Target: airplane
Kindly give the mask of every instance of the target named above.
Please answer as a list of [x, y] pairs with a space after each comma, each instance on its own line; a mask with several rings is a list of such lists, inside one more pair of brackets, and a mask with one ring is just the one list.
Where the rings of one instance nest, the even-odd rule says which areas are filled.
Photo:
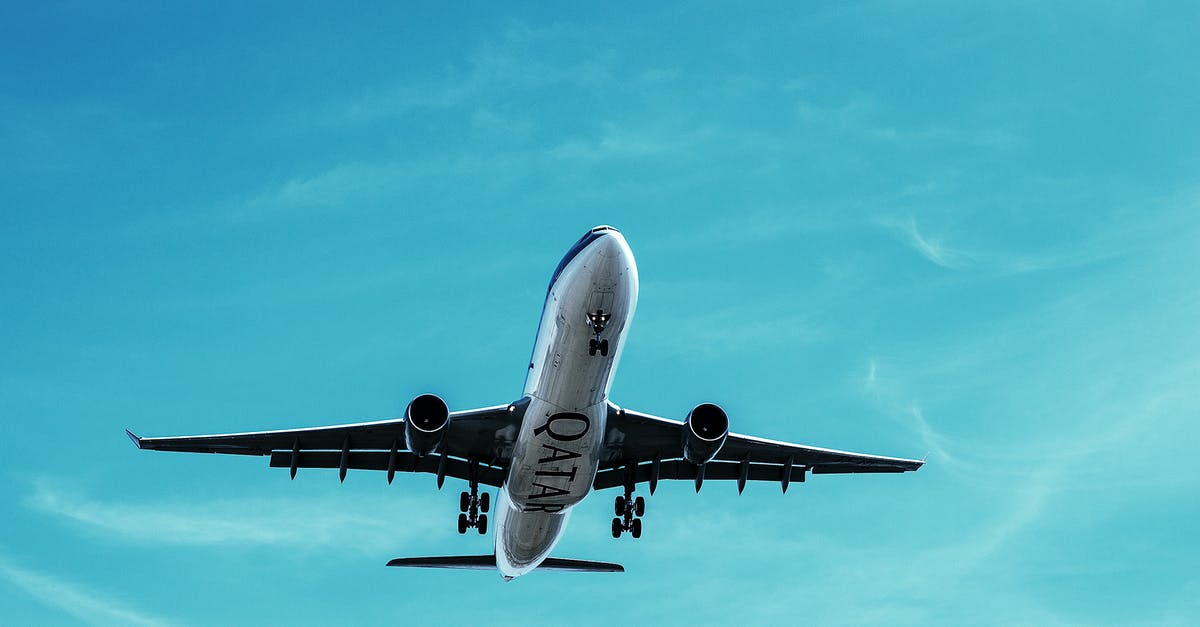
[[125, 431], [138, 449], [270, 456], [270, 467], [288, 468], [293, 480], [299, 468], [336, 468], [341, 482], [349, 469], [385, 471], [389, 485], [397, 472], [434, 473], [439, 491], [447, 476], [466, 481], [469, 489], [460, 493], [457, 529], [461, 535], [472, 529], [486, 535], [491, 498], [479, 485], [498, 488], [493, 555], [394, 558], [387, 566], [497, 570], [506, 582], [536, 569], [593, 572], [624, 572], [622, 565], [607, 562], [549, 557], [564, 531], [572, 509], [594, 490], [621, 489], [614, 502], [611, 536], [640, 538], [646, 502], [635, 488], [644, 483], [652, 496], [660, 480], [692, 480], [697, 493], [705, 481], [735, 481], [740, 495], [748, 481], [778, 482], [785, 494], [791, 482], [804, 482], [807, 474], [862, 473], [896, 473], [918, 470], [924, 461], [838, 451], [730, 433], [728, 415], [717, 403], [699, 403], [680, 421], [622, 408], [609, 401], [609, 392], [638, 300], [639, 284], [635, 259], [622, 233], [605, 224], [588, 230], [567, 252], [552, 274], [521, 398], [507, 404], [454, 412], [435, 394], [420, 394], [407, 405], [403, 418], [314, 428], [197, 436], [143, 438]]

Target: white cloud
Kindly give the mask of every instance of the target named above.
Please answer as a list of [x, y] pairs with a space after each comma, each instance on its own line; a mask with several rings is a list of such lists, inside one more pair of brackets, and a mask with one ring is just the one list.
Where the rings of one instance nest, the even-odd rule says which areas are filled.
[[914, 429], [921, 438], [923, 444], [927, 447], [928, 451], [936, 455], [939, 460], [952, 465], [961, 464], [948, 450], [948, 438], [934, 429], [925, 418], [920, 407], [913, 406], [909, 408], [909, 413], [913, 418]]
[[892, 143], [932, 143], [953, 144], [985, 149], [1007, 149], [1024, 145], [1025, 138], [1010, 129], [966, 126], [958, 127], [941, 124], [911, 127], [905, 127], [883, 124], [878, 121], [887, 111], [874, 97], [858, 95], [840, 105], [824, 106], [802, 99], [797, 102], [796, 113], [800, 123], [836, 128], [840, 131], [870, 140]]
[[18, 566], [0, 556], [0, 577], [49, 607], [61, 610], [87, 623], [101, 625], [134, 625], [155, 626], [172, 624], [166, 620], [113, 600], [111, 595], [90, 589], [55, 577]]
[[502, 102], [511, 98], [498, 98], [497, 94], [521, 93], [549, 87], [556, 88], [568, 85], [609, 88], [615, 84], [610, 74], [608, 58], [602, 51], [583, 51], [575, 61], [557, 59], [548, 62], [541, 49], [556, 42], [570, 41], [574, 50], [581, 50], [579, 42], [588, 39], [585, 33], [565, 25], [535, 28], [519, 22], [511, 22], [498, 40], [483, 44], [459, 67], [451, 66], [432, 80], [414, 81], [406, 77], [387, 88], [364, 94], [341, 106], [329, 119], [330, 124], [369, 124], [396, 118], [413, 111], [473, 108], [481, 102]]
[[910, 247], [932, 263], [945, 268], [954, 269], [965, 267], [973, 262], [972, 257], [965, 252], [951, 248], [943, 244], [939, 239], [930, 237], [921, 233], [917, 226], [915, 219], [910, 217], [907, 221], [887, 221], [883, 224], [903, 234]]
[[[350, 545], [366, 554], [380, 554], [394, 548], [406, 538], [433, 531], [435, 522], [432, 517], [411, 517], [408, 513], [420, 508], [407, 500], [394, 498], [378, 501], [357, 498], [350, 504], [334, 498], [316, 500], [299, 498], [233, 499], [213, 501], [167, 501], [147, 503], [109, 502], [90, 499], [57, 488], [52, 481], [43, 478], [34, 481], [34, 491], [25, 504], [32, 509], [64, 518], [94, 531], [130, 542], [175, 545], [284, 545], [307, 548], [334, 546], [343, 551], [348, 537], [355, 539]], [[409, 521], [404, 525], [395, 525], [396, 520]]]
[[681, 312], [669, 320], [654, 320], [644, 323], [649, 329], [645, 350], [663, 355], [667, 354], [696, 359], [712, 359], [733, 354], [741, 354], [754, 349], [782, 345], [797, 346], [813, 342], [827, 336], [828, 331], [803, 315], [790, 312], [772, 312], [748, 306], [735, 306], [726, 308]]

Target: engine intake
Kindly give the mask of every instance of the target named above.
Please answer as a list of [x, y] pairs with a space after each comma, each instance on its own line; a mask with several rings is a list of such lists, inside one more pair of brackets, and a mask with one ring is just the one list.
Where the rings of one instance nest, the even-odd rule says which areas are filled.
[[425, 394], [417, 397], [410, 402], [405, 411], [405, 427], [404, 431], [406, 447], [416, 455], [421, 456], [434, 452], [439, 449], [449, 422], [449, 410], [447, 404], [438, 396], [431, 394]]
[[729, 422], [726, 412], [718, 405], [704, 402], [692, 409], [686, 418], [684, 432], [683, 455], [686, 460], [695, 464], [703, 464], [713, 459], [723, 445], [728, 433]]

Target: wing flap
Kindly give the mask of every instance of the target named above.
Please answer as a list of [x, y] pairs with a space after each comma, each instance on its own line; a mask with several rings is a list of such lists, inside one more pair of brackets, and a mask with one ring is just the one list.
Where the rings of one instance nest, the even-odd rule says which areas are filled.
[[[666, 480], [695, 480], [699, 471], [698, 466], [682, 460], [660, 462], [659, 479]], [[704, 465], [705, 480], [738, 480], [741, 476], [742, 468], [740, 463], [713, 461]], [[760, 481], [781, 482], [786, 468], [782, 465], [748, 463], [746, 481]], [[593, 484], [594, 489], [605, 489], [624, 485], [629, 474], [630, 469], [619, 467], [599, 471]], [[633, 468], [634, 483], [650, 482], [653, 472], [653, 463], [642, 463]], [[803, 482], [808, 469], [803, 466], [792, 466], [790, 482]]]
[[[397, 452], [393, 468], [398, 472], [419, 472], [437, 475], [442, 462], [440, 454], [420, 457], [408, 452]], [[375, 451], [349, 451], [347, 455], [347, 469], [354, 469], [388, 471], [390, 453]], [[341, 451], [301, 451], [296, 454], [296, 468], [316, 468], [337, 469], [341, 468]], [[477, 480], [484, 485], [502, 487], [507, 472], [501, 467], [477, 463], [475, 471]], [[446, 457], [444, 471], [446, 476], [470, 481], [471, 465], [468, 461], [452, 457]], [[276, 451], [271, 454], [270, 467], [291, 468], [293, 455], [292, 451]]]

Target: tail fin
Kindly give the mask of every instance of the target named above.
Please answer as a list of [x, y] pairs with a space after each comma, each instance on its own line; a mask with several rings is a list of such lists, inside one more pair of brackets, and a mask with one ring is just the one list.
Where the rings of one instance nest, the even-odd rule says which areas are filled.
[[[390, 560], [386, 566], [405, 567], [487, 570], [496, 570], [495, 555], [474, 555], [472, 556], [447, 556], [400, 558]], [[546, 559], [538, 565], [537, 569], [582, 572], [624, 572], [623, 566], [613, 563], [585, 560], [580, 560], [550, 557]]]

